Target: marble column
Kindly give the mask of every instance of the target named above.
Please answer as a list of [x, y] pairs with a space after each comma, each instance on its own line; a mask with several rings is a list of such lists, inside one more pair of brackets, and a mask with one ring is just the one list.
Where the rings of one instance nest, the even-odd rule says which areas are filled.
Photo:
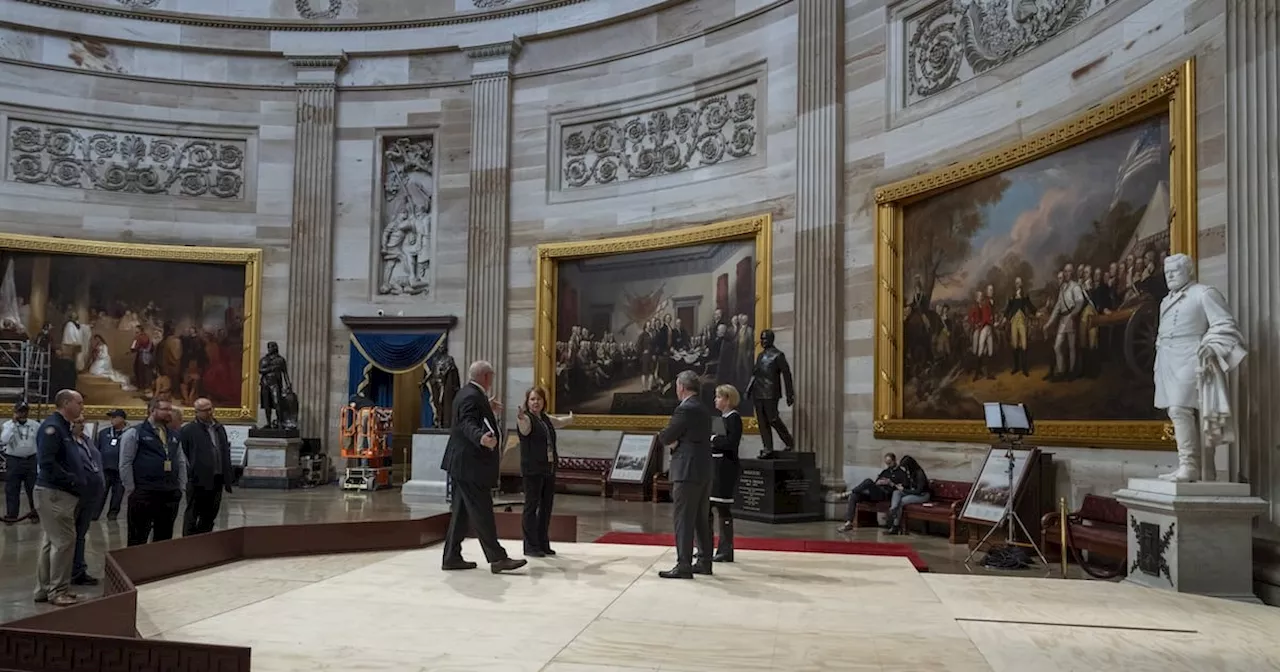
[[843, 364], [837, 357], [843, 350], [843, 227], [841, 205], [843, 178], [843, 74], [842, 59], [843, 3], [826, 0], [798, 0], [799, 43], [797, 96], [796, 201], [796, 252], [795, 324], [805, 326], [794, 331], [794, 374], [797, 385], [794, 418], [798, 449], [815, 452], [825, 490], [843, 490]]
[[1275, 139], [1280, 136], [1280, 43], [1276, 27], [1280, 17], [1280, 0], [1227, 0], [1226, 120], [1228, 293], [1230, 304], [1250, 353], [1237, 374], [1235, 402], [1238, 421], [1238, 453], [1231, 456], [1231, 479], [1243, 476], [1253, 487], [1253, 493], [1270, 501], [1270, 511], [1258, 519], [1274, 529], [1280, 519], [1280, 461], [1274, 458], [1280, 447], [1280, 316], [1280, 166]]
[[336, 409], [330, 409], [329, 395], [332, 286], [332, 235], [334, 220], [336, 77], [346, 60], [345, 55], [340, 54], [288, 56], [296, 71], [296, 112], [293, 197], [290, 247], [287, 337], [282, 353], [286, 357], [299, 405], [299, 426], [303, 438], [319, 438], [327, 447]]
[[506, 381], [507, 300], [511, 122], [511, 67], [522, 46], [518, 39], [513, 41], [475, 47], [466, 50], [472, 61], [472, 107], [470, 189], [464, 347], [466, 362], [459, 362], [464, 369], [470, 361], [488, 360], [496, 371], [493, 393], [500, 398]]

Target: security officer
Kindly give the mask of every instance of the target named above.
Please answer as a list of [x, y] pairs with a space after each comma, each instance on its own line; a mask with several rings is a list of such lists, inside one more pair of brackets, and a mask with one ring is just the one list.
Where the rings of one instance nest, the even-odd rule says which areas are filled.
[[105, 509], [109, 521], [115, 521], [120, 511], [124, 494], [124, 488], [119, 472], [120, 444], [122, 436], [126, 430], [127, 416], [123, 409], [115, 409], [107, 413], [110, 422], [109, 426], [100, 430], [96, 438], [96, 444], [101, 457], [106, 491], [99, 508], [95, 513], [94, 520], [98, 520]]
[[39, 426], [37, 448], [38, 473], [35, 489], [35, 501], [43, 533], [37, 568], [37, 585], [34, 597], [36, 602], [47, 602], [55, 606], [69, 606], [78, 603], [78, 597], [69, 591], [76, 538], [76, 514], [81, 486], [81, 465], [79, 449], [71, 433], [71, 423], [83, 413], [83, 397], [73, 389], [62, 389], [54, 397], [56, 411]]
[[4, 422], [0, 432], [0, 453], [3, 453], [6, 464], [5, 505], [5, 512], [2, 520], [7, 523], [17, 522], [23, 518], [19, 516], [21, 491], [25, 489], [30, 510], [28, 516], [34, 523], [38, 522], [33, 495], [37, 469], [36, 450], [37, 424], [29, 421], [29, 404], [23, 400], [15, 404], [13, 418]]
[[136, 546], [152, 541], [159, 542], [171, 539], [182, 496], [186, 488], [187, 466], [176, 429], [170, 426], [176, 411], [169, 400], [153, 399], [149, 405], [149, 415], [147, 419], [124, 433], [120, 449], [120, 475], [125, 488], [128, 505], [128, 546]]

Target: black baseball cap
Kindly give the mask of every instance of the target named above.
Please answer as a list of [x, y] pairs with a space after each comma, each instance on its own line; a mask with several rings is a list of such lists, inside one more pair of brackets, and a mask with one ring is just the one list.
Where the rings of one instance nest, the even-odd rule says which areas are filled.
[[18, 413], [25, 412], [29, 412], [29, 403], [25, 400], [21, 400], [16, 402], [14, 406], [14, 411]]
[[123, 419], [127, 419], [127, 415], [125, 411], [121, 409], [114, 409], [106, 413], [107, 417], [118, 417]]

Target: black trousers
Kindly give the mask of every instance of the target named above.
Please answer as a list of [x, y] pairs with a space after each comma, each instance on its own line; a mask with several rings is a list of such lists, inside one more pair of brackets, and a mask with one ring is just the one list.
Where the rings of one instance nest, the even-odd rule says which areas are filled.
[[793, 439], [788, 429], [779, 416], [779, 399], [755, 399], [754, 404], [755, 413], [758, 423], [760, 435], [764, 450], [768, 452], [773, 450], [773, 442], [772, 431], [776, 431], [783, 444], [790, 450], [793, 446]]
[[72, 578], [79, 578], [88, 576], [88, 569], [85, 559], [86, 535], [96, 514], [101, 508], [101, 502], [105, 495], [105, 490], [94, 485], [90, 485], [82, 489], [76, 509], [75, 517], [76, 537], [73, 559], [73, 567]]
[[[110, 516], [115, 516], [119, 514], [124, 494], [124, 490], [119, 471], [114, 469], [105, 469], [103, 473], [106, 490], [92, 520], [98, 520], [104, 511]], [[106, 506], [110, 501], [110, 507]]]
[[889, 496], [884, 487], [876, 485], [872, 479], [864, 479], [859, 485], [852, 489], [847, 505], [846, 522], [852, 523], [856, 514], [856, 509], [859, 502], [876, 502], [888, 500]]
[[178, 514], [181, 492], [177, 490], [167, 491], [135, 491], [128, 498], [127, 527], [127, 545], [132, 546], [146, 544], [148, 540], [156, 542], [172, 539], [174, 524]]
[[20, 511], [20, 491], [25, 490], [30, 513], [35, 513], [33, 494], [37, 473], [37, 456], [21, 457], [5, 455], [6, 464], [5, 487], [5, 517], [9, 519], [18, 519]]
[[700, 562], [709, 563], [713, 555], [713, 539], [710, 502], [711, 482], [687, 481], [672, 482], [673, 518], [677, 555], [677, 568], [691, 568], [693, 563], [692, 556], [696, 538]]
[[452, 487], [451, 517], [443, 551], [444, 563], [462, 560], [461, 545], [469, 531], [473, 530], [481, 545], [487, 562], [492, 563], [506, 559], [508, 555], [498, 541], [491, 489], [475, 483], [453, 479]]
[[183, 535], [188, 536], [211, 532], [214, 528], [216, 520], [220, 510], [224, 482], [222, 476], [217, 476], [214, 482], [214, 487], [210, 488], [201, 487], [193, 484], [188, 486], [186, 507], [184, 515], [184, 522]]
[[525, 553], [550, 550], [549, 531], [555, 492], [555, 474], [528, 474], [523, 476], [524, 490], [524, 506], [522, 514], [522, 530]]
[[[719, 537], [715, 555], [722, 556], [733, 556], [734, 521], [731, 511], [732, 504], [725, 502], [709, 502], [712, 513], [712, 518], [719, 517], [719, 525], [717, 530]], [[712, 520], [712, 527], [716, 528], [714, 520]]]

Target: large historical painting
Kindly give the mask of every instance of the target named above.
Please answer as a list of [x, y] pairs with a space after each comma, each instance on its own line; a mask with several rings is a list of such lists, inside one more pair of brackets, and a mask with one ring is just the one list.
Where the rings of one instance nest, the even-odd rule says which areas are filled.
[[881, 221], [901, 243], [894, 265], [900, 291], [893, 300], [881, 295], [881, 318], [892, 320], [900, 346], [895, 363], [900, 387], [889, 420], [912, 421], [927, 435], [963, 434], [969, 423], [980, 424], [983, 402], [1025, 403], [1036, 417], [1038, 434], [1066, 443], [1159, 443], [1164, 417], [1153, 405], [1153, 368], [1160, 299], [1167, 295], [1162, 262], [1172, 251], [1186, 251], [1180, 227], [1192, 226], [1190, 213], [1173, 217], [1187, 192], [1176, 162], [1187, 157], [1173, 150], [1188, 134], [1181, 118], [1168, 112], [1176, 84], [1164, 78], [1146, 89], [1156, 100], [1134, 105], [1131, 114], [1112, 117], [1094, 111], [1068, 129], [1080, 129], [1076, 137], [1055, 128], [1041, 152], [964, 181], [891, 204]]
[[90, 415], [100, 415], [113, 408], [122, 408], [139, 418], [149, 399], [166, 398], [187, 407], [200, 397], [211, 398], [223, 418], [254, 417], [257, 326], [256, 309], [260, 252], [256, 250], [118, 244], [21, 236], [0, 236], [0, 264], [4, 273], [0, 291], [0, 392], [10, 401], [24, 397], [34, 404], [49, 402], [58, 389], [74, 388], [83, 394]]
[[540, 273], [545, 291], [541, 293], [539, 314], [550, 318], [539, 332], [539, 352], [551, 355], [540, 363], [538, 380], [552, 391], [555, 412], [573, 412], [579, 419], [578, 426], [632, 428], [661, 427], [677, 404], [675, 377], [684, 370], [695, 371], [702, 381], [701, 397], [710, 406], [716, 385], [731, 384], [743, 391], [749, 381], [760, 329], [767, 328], [767, 303], [760, 300], [762, 289], [767, 295], [768, 216], [665, 234], [540, 247]]

